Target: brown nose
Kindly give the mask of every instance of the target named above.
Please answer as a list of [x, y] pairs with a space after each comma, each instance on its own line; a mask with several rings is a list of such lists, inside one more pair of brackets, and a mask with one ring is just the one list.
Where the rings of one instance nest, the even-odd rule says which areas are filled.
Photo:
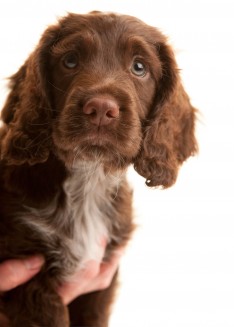
[[101, 126], [107, 125], [109, 124], [115, 119], [119, 117], [119, 107], [116, 101], [112, 100], [114, 99], [97, 97], [91, 99], [86, 102], [83, 108], [84, 115], [85, 114], [89, 116], [89, 118], [90, 122], [96, 125]]

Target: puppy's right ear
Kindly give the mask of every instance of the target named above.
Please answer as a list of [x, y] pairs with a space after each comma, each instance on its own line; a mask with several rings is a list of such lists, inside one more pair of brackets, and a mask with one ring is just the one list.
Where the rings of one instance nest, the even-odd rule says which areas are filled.
[[43, 35], [37, 47], [17, 73], [10, 78], [10, 92], [1, 113], [2, 120], [5, 124], [3, 131], [1, 149], [1, 157], [9, 164], [19, 165], [25, 163], [34, 164], [46, 161], [49, 155], [51, 142], [51, 122], [52, 112], [50, 95], [49, 74], [49, 66], [48, 66], [51, 46], [56, 42], [60, 28], [57, 24], [47, 29]]
[[26, 74], [26, 64], [24, 64], [18, 71], [17, 73], [13, 75], [10, 79], [9, 87], [11, 90], [10, 94], [9, 94], [6, 102], [1, 112], [1, 117], [4, 123], [8, 124], [12, 121], [17, 107], [20, 101], [20, 97], [19, 96], [21, 93], [21, 91]]

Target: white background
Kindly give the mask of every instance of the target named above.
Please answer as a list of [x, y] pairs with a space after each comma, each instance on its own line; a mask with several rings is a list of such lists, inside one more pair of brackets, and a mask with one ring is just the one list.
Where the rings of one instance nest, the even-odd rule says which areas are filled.
[[143, 179], [131, 170], [129, 176], [135, 190], [135, 206], [136, 218], [139, 228], [122, 261], [120, 290], [111, 320], [110, 327], [208, 327], [212, 326], [227, 327], [234, 327], [234, 211], [233, 207], [234, 161], [234, 25], [234, 10], [230, 1], [224, 0], [154, 0], [70, 1], [0, 0], [0, 102], [2, 107], [6, 94], [4, 78], [14, 73], [32, 51], [44, 29], [67, 11], [83, 13], [96, 9], [130, 14], [140, 18], [149, 24], [159, 27], [168, 36], [175, 49], [184, 84], [193, 104], [202, 112], [196, 129], [201, 153], [195, 158], [189, 159], [181, 170], [176, 185], [168, 190], [150, 190], [145, 187]]

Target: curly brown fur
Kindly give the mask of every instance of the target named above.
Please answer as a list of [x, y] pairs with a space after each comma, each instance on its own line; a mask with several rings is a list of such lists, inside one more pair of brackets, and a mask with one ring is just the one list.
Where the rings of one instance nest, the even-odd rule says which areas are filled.
[[[182, 85], [173, 52], [166, 39], [159, 31], [130, 16], [94, 12], [87, 15], [70, 14], [46, 30], [37, 47], [17, 73], [11, 77], [9, 95], [1, 114], [4, 123], [1, 129], [0, 156], [0, 262], [12, 258], [21, 258], [32, 254], [41, 253], [45, 256], [46, 262], [41, 272], [29, 282], [3, 295], [0, 302], [0, 309], [10, 320], [10, 327], [69, 326], [67, 312], [56, 292], [57, 287], [90, 259], [99, 260], [99, 241], [104, 236], [108, 241], [105, 261], [113, 252], [127, 243], [134, 229], [131, 204], [131, 192], [125, 178], [125, 170], [132, 163], [136, 171], [145, 178], [148, 186], [169, 187], [175, 182], [180, 165], [190, 156], [196, 153], [197, 147], [194, 134], [195, 112]], [[111, 286], [106, 290], [82, 296], [76, 302], [72, 323], [78, 325], [106, 327], [117, 279], [114, 278]]]

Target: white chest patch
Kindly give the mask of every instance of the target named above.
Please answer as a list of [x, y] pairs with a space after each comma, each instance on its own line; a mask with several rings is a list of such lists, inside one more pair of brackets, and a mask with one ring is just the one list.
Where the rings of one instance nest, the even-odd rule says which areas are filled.
[[[32, 208], [26, 208], [31, 217], [25, 217], [20, 219], [36, 232], [39, 233], [41, 238], [48, 244], [51, 255], [58, 258], [52, 264], [60, 269], [63, 276], [67, 278], [76, 270], [82, 267], [87, 261], [92, 260], [101, 261], [103, 253], [102, 244], [104, 240], [109, 241], [112, 236], [112, 227], [114, 223], [115, 210], [112, 204], [114, 194], [118, 191], [118, 187], [121, 181], [121, 176], [105, 175], [102, 166], [94, 164], [81, 163], [79, 167], [72, 171], [70, 176], [65, 182], [63, 187], [66, 197], [65, 207], [59, 208], [57, 199], [51, 204], [42, 210], [36, 210]], [[61, 244], [57, 248], [55, 244]]]
[[73, 226], [73, 233], [72, 238], [68, 240], [69, 247], [74, 256], [78, 258], [80, 262], [84, 262], [88, 260], [101, 260], [102, 251], [101, 244], [103, 240], [110, 241], [111, 225], [110, 217], [113, 213], [113, 209], [111, 201], [111, 189], [113, 192], [113, 186], [117, 187], [119, 181], [116, 178], [105, 176], [102, 168], [88, 167], [82, 166], [64, 183], [64, 190], [67, 196], [67, 210], [70, 221], [70, 225]]

